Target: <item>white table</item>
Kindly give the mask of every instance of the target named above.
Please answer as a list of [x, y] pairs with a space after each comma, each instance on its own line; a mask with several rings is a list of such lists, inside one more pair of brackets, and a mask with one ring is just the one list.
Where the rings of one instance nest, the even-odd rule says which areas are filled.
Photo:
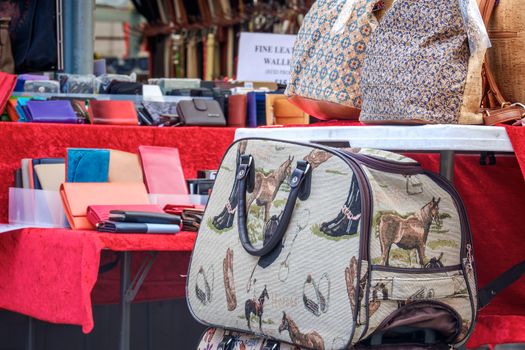
[[352, 147], [373, 148], [393, 151], [408, 152], [439, 152], [441, 156], [440, 165], [440, 173], [450, 179], [453, 179], [454, 163], [454, 153], [493, 151], [491, 152], [514, 152], [504, 127], [460, 125], [423, 125], [421, 126], [345, 126], [323, 127], [288, 127], [251, 128], [237, 129], [235, 136], [235, 140], [250, 137], [259, 137], [283, 140], [307, 142], [326, 141], [332, 142], [337, 141], [348, 141]]

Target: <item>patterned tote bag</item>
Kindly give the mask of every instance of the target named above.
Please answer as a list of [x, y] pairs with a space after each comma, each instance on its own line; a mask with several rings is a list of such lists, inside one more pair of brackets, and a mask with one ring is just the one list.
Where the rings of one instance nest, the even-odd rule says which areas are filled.
[[456, 124], [462, 119], [472, 119], [479, 111], [481, 96], [481, 66], [486, 48], [490, 45], [475, 0], [397, 0], [383, 18], [378, 28], [373, 34], [367, 49], [362, 72], [361, 89], [363, 96], [363, 103], [360, 121], [372, 124], [420, 124], [433, 123]]
[[359, 87], [362, 64], [370, 36], [379, 23], [372, 12], [378, 0], [318, 0], [313, 5], [305, 18], [297, 36], [294, 47], [291, 65], [291, 74], [286, 93], [289, 97], [290, 101], [312, 116], [323, 119], [358, 119], [362, 101]]

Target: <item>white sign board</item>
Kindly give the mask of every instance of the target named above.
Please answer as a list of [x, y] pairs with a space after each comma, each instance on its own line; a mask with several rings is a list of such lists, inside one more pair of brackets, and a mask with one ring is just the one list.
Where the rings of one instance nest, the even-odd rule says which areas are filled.
[[296, 35], [292, 35], [261, 33], [251, 33], [243, 32], [240, 36], [238, 61], [237, 72], [237, 80], [242, 81], [251, 81], [274, 82], [287, 84], [290, 73], [290, 63], [292, 56], [293, 47]]

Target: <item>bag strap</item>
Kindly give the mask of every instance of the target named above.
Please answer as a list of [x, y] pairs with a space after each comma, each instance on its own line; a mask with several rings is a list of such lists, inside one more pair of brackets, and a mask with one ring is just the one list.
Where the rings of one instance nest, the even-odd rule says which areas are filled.
[[504, 103], [501, 108], [495, 109], [486, 109], [483, 116], [484, 124], [489, 126], [499, 124], [514, 122], [525, 118], [525, 105], [518, 103], [506, 105]]
[[[505, 105], [507, 102], [498, 86], [493, 73], [490, 67], [488, 59], [488, 55], [485, 55], [485, 60], [483, 64], [482, 76], [483, 80], [483, 106], [486, 108], [499, 108]], [[488, 29], [488, 25], [492, 16], [495, 7], [497, 2], [496, 0], [478, 0], [478, 6], [486, 28]]]
[[250, 254], [254, 256], [264, 256], [273, 251], [276, 246], [280, 243], [286, 231], [294, 210], [297, 198], [303, 201], [309, 197], [311, 184], [311, 167], [309, 163], [302, 160], [297, 162], [297, 167], [293, 170], [289, 184], [291, 190], [286, 203], [282, 217], [275, 231], [263, 247], [259, 249], [255, 248], [250, 241], [247, 226], [247, 207], [246, 192], [253, 192], [255, 184], [255, 167], [252, 155], [242, 155], [237, 176], [239, 182], [238, 199], [239, 203], [238, 218], [239, 238], [244, 249]]
[[500, 275], [483, 288], [478, 291], [478, 308], [480, 309], [484, 307], [500, 292], [509, 286], [516, 281], [525, 274], [525, 260], [515, 265]]

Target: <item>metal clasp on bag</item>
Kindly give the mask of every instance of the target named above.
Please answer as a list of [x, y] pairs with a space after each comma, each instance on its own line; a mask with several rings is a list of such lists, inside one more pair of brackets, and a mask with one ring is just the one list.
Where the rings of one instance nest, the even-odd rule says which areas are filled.
[[248, 174], [248, 170], [249, 170], [253, 162], [253, 157], [250, 155], [243, 155], [240, 160], [239, 171], [237, 175], [237, 179], [240, 180], [244, 178]]

